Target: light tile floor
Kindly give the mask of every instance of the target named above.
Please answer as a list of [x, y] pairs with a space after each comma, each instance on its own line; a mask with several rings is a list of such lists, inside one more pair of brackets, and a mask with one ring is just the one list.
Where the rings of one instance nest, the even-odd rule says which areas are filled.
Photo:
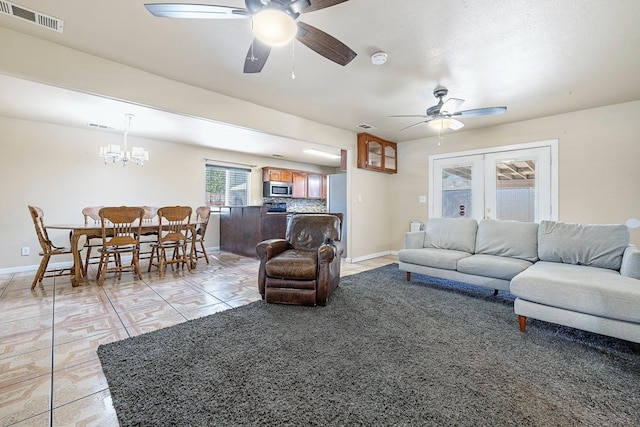
[[[92, 279], [73, 289], [68, 276], [44, 279], [42, 287], [30, 290], [34, 272], [0, 275], [0, 426], [118, 426], [108, 387], [95, 349], [101, 344], [116, 341], [249, 303], [261, 299], [257, 290], [258, 261], [224, 252], [211, 253], [209, 266], [202, 259], [192, 272], [168, 269], [161, 280], [155, 270], [143, 274], [143, 280], [134, 280], [132, 273], [123, 273], [120, 278], [109, 274], [102, 288]], [[396, 256], [388, 256], [351, 264], [343, 262], [340, 275], [345, 276], [396, 262]]]

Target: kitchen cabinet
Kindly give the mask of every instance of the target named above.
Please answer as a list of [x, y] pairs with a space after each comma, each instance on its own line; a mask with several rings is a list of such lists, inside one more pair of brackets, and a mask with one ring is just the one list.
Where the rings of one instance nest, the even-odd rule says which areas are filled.
[[284, 182], [292, 182], [293, 174], [291, 170], [264, 167], [263, 170], [263, 182], [269, 181]]
[[397, 143], [383, 139], [368, 133], [358, 133], [357, 162], [358, 168], [367, 169], [387, 173], [397, 173]]
[[307, 198], [307, 177], [306, 173], [296, 172], [292, 172], [293, 185], [293, 189], [292, 198]]
[[[319, 199], [326, 198], [326, 195], [323, 197], [323, 176], [321, 175], [307, 174], [307, 198]], [[326, 189], [324, 192], [326, 194]]]
[[295, 170], [290, 170], [268, 167], [263, 167], [263, 181], [291, 182], [293, 184], [292, 197], [295, 198], [327, 199], [327, 182], [326, 175], [320, 173]]

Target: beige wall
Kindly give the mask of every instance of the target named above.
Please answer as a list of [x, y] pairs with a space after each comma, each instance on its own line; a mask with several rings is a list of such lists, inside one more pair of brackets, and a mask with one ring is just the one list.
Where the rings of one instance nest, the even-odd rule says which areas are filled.
[[155, 108], [214, 120], [277, 135], [349, 149], [355, 142], [355, 132], [337, 128], [271, 109], [165, 78], [105, 59], [68, 48], [0, 27], [0, 73], [88, 93], [96, 94]]
[[[399, 144], [399, 173], [391, 178], [389, 203], [394, 207], [391, 220], [392, 248], [396, 250], [401, 248], [404, 232], [408, 231], [411, 219], [425, 222], [428, 218], [428, 204], [418, 203], [419, 195], [428, 195], [428, 159], [430, 155], [554, 139], [558, 139], [559, 199], [559, 220], [565, 222], [588, 223], [623, 223], [630, 217], [640, 218], [640, 166], [640, 101], [626, 103], [478, 130], [458, 132], [447, 134], [441, 145], [437, 146], [437, 138], [428, 138]], [[633, 229], [631, 233], [632, 242], [640, 246], [640, 229]]]
[[[84, 206], [97, 205], [148, 205], [157, 206], [181, 204], [197, 207], [204, 203], [205, 158], [256, 165], [252, 170], [252, 202], [262, 204], [262, 166], [275, 166], [333, 174], [336, 169], [223, 151], [130, 136], [129, 143], [145, 147], [150, 153], [150, 160], [144, 167], [113, 165], [104, 165], [98, 154], [100, 145], [121, 143], [122, 135], [118, 133], [75, 128], [10, 118], [0, 116], [0, 139], [3, 153], [0, 162], [0, 210], [2, 217], [0, 224], [0, 270], [38, 265], [39, 261], [39, 246], [27, 208], [30, 203], [44, 209], [46, 223], [82, 223], [81, 211]], [[207, 247], [219, 246], [219, 220], [215, 216], [207, 233]], [[56, 231], [50, 236], [60, 245], [68, 244], [68, 232]], [[20, 247], [31, 247], [31, 256], [20, 256]]]

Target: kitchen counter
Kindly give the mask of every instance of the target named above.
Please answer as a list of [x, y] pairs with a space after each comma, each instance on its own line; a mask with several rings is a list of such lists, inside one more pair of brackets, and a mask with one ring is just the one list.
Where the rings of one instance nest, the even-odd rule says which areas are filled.
[[263, 206], [241, 206], [237, 207], [221, 207], [220, 212], [220, 249], [240, 255], [257, 258], [255, 248], [261, 241], [274, 238], [284, 238], [286, 233], [287, 216], [292, 212], [268, 212], [268, 208]]

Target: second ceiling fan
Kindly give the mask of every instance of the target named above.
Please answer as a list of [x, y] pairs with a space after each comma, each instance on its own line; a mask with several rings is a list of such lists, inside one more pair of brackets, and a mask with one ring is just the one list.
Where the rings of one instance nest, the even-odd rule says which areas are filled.
[[437, 86], [433, 93], [435, 97], [439, 99], [438, 103], [426, 110], [426, 114], [418, 115], [393, 115], [388, 117], [412, 117], [425, 119], [399, 130], [403, 131], [425, 123], [435, 130], [441, 131], [446, 129], [457, 130], [462, 128], [465, 124], [453, 117], [467, 117], [484, 116], [502, 114], [506, 112], [507, 106], [493, 107], [488, 107], [459, 111], [457, 110], [465, 100], [454, 98], [450, 98], [445, 101], [442, 100], [448, 93], [448, 89], [443, 86]]
[[263, 68], [270, 53], [272, 46], [282, 45], [295, 38], [303, 44], [329, 60], [344, 66], [353, 60], [357, 54], [347, 46], [332, 36], [306, 23], [297, 21], [298, 15], [326, 8], [348, 1], [349, 0], [245, 0], [246, 9], [227, 6], [177, 3], [159, 3], [145, 4], [146, 9], [155, 16], [162, 17], [196, 19], [252, 19], [252, 30], [255, 36], [247, 54], [244, 65], [244, 73], [259, 73]]

